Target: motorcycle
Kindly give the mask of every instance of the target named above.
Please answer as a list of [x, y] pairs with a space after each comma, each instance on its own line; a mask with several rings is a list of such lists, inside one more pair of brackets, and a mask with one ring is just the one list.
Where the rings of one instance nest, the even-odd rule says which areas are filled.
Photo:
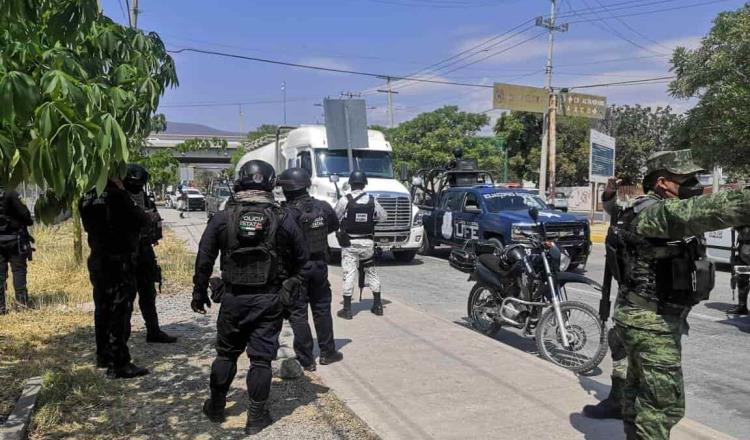
[[608, 349], [606, 327], [601, 321], [596, 310], [587, 304], [568, 300], [565, 285], [572, 283], [583, 283], [601, 292], [601, 285], [582, 275], [565, 271], [567, 254], [552, 241], [547, 240], [545, 225], [538, 221], [539, 213], [536, 208], [530, 208], [529, 214], [536, 224], [536, 232], [525, 232], [526, 243], [514, 244], [499, 248], [496, 243], [484, 243], [475, 240], [452, 252], [450, 258], [451, 266], [466, 273], [470, 273], [469, 281], [475, 281], [468, 298], [467, 311], [469, 320], [473, 328], [487, 335], [494, 335], [504, 325], [522, 330], [524, 337], [534, 337], [540, 355], [546, 360], [577, 373], [592, 371], [602, 361]]

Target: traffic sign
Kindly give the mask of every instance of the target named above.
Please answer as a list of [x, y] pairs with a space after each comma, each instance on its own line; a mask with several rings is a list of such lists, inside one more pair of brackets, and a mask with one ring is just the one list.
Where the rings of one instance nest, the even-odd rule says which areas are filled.
[[502, 83], [495, 83], [493, 94], [493, 108], [536, 113], [544, 113], [548, 110], [549, 104], [549, 93], [546, 89]]
[[606, 97], [600, 96], [575, 93], [560, 93], [558, 100], [558, 111], [560, 115], [567, 116], [584, 117], [594, 119], [602, 119], [605, 117], [607, 108], [607, 101]]
[[614, 177], [615, 173], [615, 138], [609, 136], [592, 129], [590, 132], [590, 165], [589, 182], [606, 183], [607, 179]]

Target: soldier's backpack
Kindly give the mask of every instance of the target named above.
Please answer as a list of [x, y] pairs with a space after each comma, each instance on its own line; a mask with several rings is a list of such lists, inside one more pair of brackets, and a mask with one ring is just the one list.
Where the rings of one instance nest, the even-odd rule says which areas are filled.
[[280, 273], [280, 259], [276, 244], [277, 233], [282, 219], [282, 215], [277, 208], [266, 205], [247, 205], [241, 204], [232, 208], [229, 214], [226, 236], [227, 249], [222, 256], [222, 279], [229, 285], [255, 287], [264, 286], [276, 280]]
[[359, 199], [368, 195], [367, 193], [363, 193], [354, 198], [350, 193], [346, 196], [348, 201], [346, 209], [346, 214], [342, 224], [342, 229], [352, 238], [372, 238], [374, 233], [375, 225], [374, 215], [375, 209], [375, 201], [374, 197], [370, 196], [368, 202], [364, 204], [356, 203]]

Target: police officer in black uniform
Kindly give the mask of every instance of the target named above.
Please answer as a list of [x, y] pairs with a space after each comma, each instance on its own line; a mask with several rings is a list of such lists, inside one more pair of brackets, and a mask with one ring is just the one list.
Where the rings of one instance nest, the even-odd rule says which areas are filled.
[[330, 204], [315, 199], [308, 194], [308, 189], [311, 185], [310, 174], [303, 168], [290, 168], [280, 174], [278, 182], [282, 189], [286, 200], [285, 206], [298, 223], [307, 241], [310, 254], [310, 259], [302, 270], [307, 282], [304, 292], [290, 309], [289, 320], [294, 333], [294, 349], [298, 360], [305, 370], [314, 371], [316, 367], [313, 351], [314, 342], [308, 320], [308, 303], [311, 308], [320, 352], [320, 364], [325, 365], [342, 360], [344, 356], [335, 348], [331, 310], [332, 294], [328, 277], [328, 267], [326, 262], [327, 240], [328, 234], [338, 231], [339, 225], [338, 219]]
[[95, 307], [95, 322], [97, 367], [108, 368], [107, 375], [113, 378], [130, 378], [148, 374], [148, 370], [132, 364], [127, 344], [131, 331], [130, 323], [136, 290], [135, 267], [141, 229], [157, 219], [153, 214], [149, 214], [137, 206], [119, 178], [111, 178], [101, 195], [97, 195], [95, 190], [86, 193], [79, 204], [83, 225], [88, 235], [88, 242], [91, 252], [88, 262], [88, 267], [92, 284]]
[[28, 294], [26, 281], [27, 269], [27, 260], [30, 256], [31, 248], [26, 231], [27, 226], [32, 226], [33, 222], [30, 212], [20, 199], [16, 191], [7, 190], [0, 186], [0, 314], [7, 313], [5, 297], [9, 264], [12, 272], [16, 304], [24, 307], [28, 305]]
[[155, 204], [147, 195], [144, 189], [148, 181], [149, 175], [145, 168], [137, 164], [129, 164], [123, 183], [136, 204], [145, 211], [158, 218], [158, 221], [151, 222], [141, 230], [136, 267], [136, 276], [139, 307], [146, 326], [147, 333], [146, 338], [147, 342], [156, 343], [176, 343], [177, 338], [169, 335], [160, 329], [156, 307], [156, 292], [155, 282], [161, 285], [162, 279], [161, 269], [159, 265], [153, 248], [162, 237], [162, 221]]
[[[217, 325], [217, 356], [211, 367], [210, 384], [210, 398], [204, 402], [203, 411], [213, 422], [223, 421], [227, 393], [235, 375], [237, 358], [246, 350], [251, 364], [247, 378], [247, 387], [250, 400], [245, 433], [256, 434], [273, 422], [265, 407], [270, 391], [272, 375], [271, 362], [276, 356], [279, 336], [282, 326], [284, 308], [291, 305], [304, 281], [301, 271], [309, 257], [306, 241], [293, 217], [287, 214], [274, 200], [272, 191], [276, 183], [275, 170], [265, 161], [253, 160], [241, 166], [235, 186], [235, 194], [225, 210], [217, 213], [209, 221], [200, 242], [195, 267], [193, 299], [190, 306], [196, 313], [205, 313], [204, 306], [211, 306], [207, 291], [216, 258], [221, 251], [221, 274], [224, 285]], [[212, 289], [215, 293], [222, 289]]]

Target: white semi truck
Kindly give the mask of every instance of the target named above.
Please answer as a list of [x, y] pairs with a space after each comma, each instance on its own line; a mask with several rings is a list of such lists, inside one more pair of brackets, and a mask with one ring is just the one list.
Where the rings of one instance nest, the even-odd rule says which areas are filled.
[[[394, 175], [391, 153], [393, 149], [380, 131], [368, 130], [368, 146], [363, 148], [351, 148], [354, 168], [364, 171], [368, 177], [367, 191], [374, 196], [387, 212], [388, 218], [375, 226], [375, 244], [382, 250], [392, 252], [396, 260], [404, 262], [411, 261], [422, 245], [423, 229], [419, 210], [410, 199], [409, 191]], [[338, 197], [333, 177], [338, 176], [338, 186], [342, 196], [348, 189], [349, 163], [348, 150], [328, 150], [326, 128], [321, 125], [303, 125], [280, 135], [277, 140], [275, 136], [269, 136], [250, 145], [249, 150], [237, 164], [237, 170], [246, 162], [252, 160], [263, 160], [274, 165], [278, 174], [290, 167], [302, 167], [310, 173], [312, 182], [309, 194], [334, 206]], [[340, 246], [333, 233], [327, 239], [332, 250], [339, 250]]]

